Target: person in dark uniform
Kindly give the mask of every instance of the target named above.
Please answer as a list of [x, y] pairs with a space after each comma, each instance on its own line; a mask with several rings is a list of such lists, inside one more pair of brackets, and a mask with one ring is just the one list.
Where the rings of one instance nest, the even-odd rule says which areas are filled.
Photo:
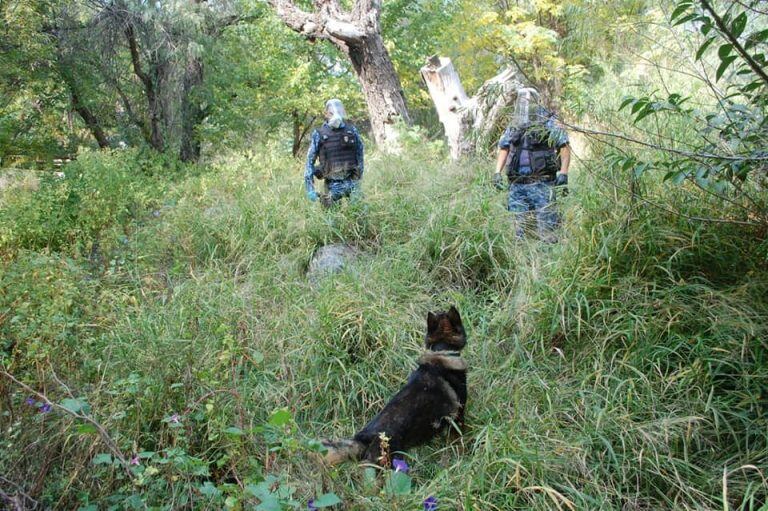
[[567, 133], [555, 123], [553, 115], [539, 104], [537, 91], [531, 88], [519, 89], [513, 120], [500, 139], [497, 163], [493, 180], [495, 187], [505, 189], [501, 173], [505, 168], [508, 179], [508, 210], [514, 214], [516, 222], [516, 233], [519, 238], [524, 237], [524, 222], [531, 213], [535, 215], [539, 237], [546, 241], [556, 241], [553, 232], [559, 221], [559, 217], [554, 207], [556, 188], [564, 190], [568, 183], [568, 172], [570, 164], [570, 147]]
[[326, 102], [325, 111], [326, 120], [321, 127], [313, 131], [307, 157], [304, 177], [308, 199], [314, 202], [321, 198], [315, 190], [314, 179], [317, 178], [325, 181], [325, 193], [323, 199], [323, 204], [332, 204], [344, 197], [348, 197], [359, 193], [359, 189], [364, 170], [364, 145], [356, 127], [346, 121], [346, 113], [342, 102], [336, 98]]

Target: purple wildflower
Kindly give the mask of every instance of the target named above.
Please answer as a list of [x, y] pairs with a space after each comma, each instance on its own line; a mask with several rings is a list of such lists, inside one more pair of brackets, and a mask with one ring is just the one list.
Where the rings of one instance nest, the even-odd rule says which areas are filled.
[[436, 511], [438, 508], [438, 500], [435, 496], [430, 496], [423, 501], [424, 510], [427, 511]]
[[310, 511], [315, 511], [318, 509], [316, 505], [315, 507], [314, 500], [312, 499], [308, 501], [307, 508]]
[[174, 413], [169, 419], [169, 422], [175, 424], [181, 423], [180, 422], [180, 417], [178, 414]]
[[140, 464], [139, 456], [137, 455], [135, 455], [131, 457], [130, 461], [130, 465], [135, 466], [141, 465]]
[[50, 412], [51, 408], [51, 405], [47, 403], [43, 404], [39, 407], [39, 412], [42, 413], [46, 413]]
[[36, 404], [36, 400], [32, 397], [31, 396], [26, 398], [25, 403], [30, 406], [34, 406]]
[[395, 471], [398, 472], [408, 473], [409, 469], [409, 467], [405, 460], [395, 458], [392, 462], [392, 465]]

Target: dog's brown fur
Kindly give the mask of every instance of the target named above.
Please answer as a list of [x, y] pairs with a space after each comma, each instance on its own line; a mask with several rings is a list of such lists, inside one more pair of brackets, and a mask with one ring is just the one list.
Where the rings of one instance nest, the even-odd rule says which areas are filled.
[[466, 346], [466, 336], [461, 318], [454, 306], [446, 312], [428, 313], [427, 320], [426, 351], [418, 360], [418, 368], [411, 374], [407, 383], [387, 404], [382, 411], [351, 439], [347, 440], [322, 442], [328, 451], [325, 457], [327, 463], [334, 464], [349, 460], [365, 459], [373, 463], [380, 463], [382, 454], [381, 433], [388, 437], [388, 452], [401, 451], [429, 441], [451, 420], [455, 420], [459, 425], [463, 424], [467, 395], [466, 380], [467, 364], [457, 353]]

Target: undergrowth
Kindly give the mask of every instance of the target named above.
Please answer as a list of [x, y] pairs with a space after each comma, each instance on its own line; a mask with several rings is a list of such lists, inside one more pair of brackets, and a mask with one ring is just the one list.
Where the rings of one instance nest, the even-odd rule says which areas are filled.
[[[564, 219], [558, 245], [515, 239], [503, 195], [490, 187], [488, 162], [449, 163], [433, 148], [413, 145], [400, 156], [369, 156], [362, 200], [326, 212], [303, 198], [300, 165], [267, 149], [251, 155], [224, 155], [204, 172], [175, 171], [171, 180], [135, 155], [86, 153], [65, 169], [66, 178], [5, 201], [0, 220], [0, 329], [3, 369], [29, 388], [2, 377], [0, 488], [6, 495], [22, 493], [45, 509], [290, 509], [322, 494], [339, 496], [343, 510], [417, 509], [428, 495], [438, 498], [440, 509], [759, 510], [766, 502], [768, 365], [766, 360], [768, 276], [764, 236], [747, 228], [691, 222], [637, 202], [611, 184], [611, 168], [583, 161], [572, 179], [571, 194], [559, 203]], [[349, 437], [373, 415], [404, 382], [422, 348], [426, 312], [456, 304], [468, 328], [469, 394], [467, 429], [459, 440], [440, 439], [406, 454], [413, 486], [399, 491], [374, 472], [351, 464], [323, 469], [313, 457], [318, 437]], [[305, 274], [313, 252], [330, 242], [354, 245], [361, 255], [344, 272], [311, 285]], [[690, 202], [649, 175], [643, 176], [644, 194], [693, 213], [712, 204]]]

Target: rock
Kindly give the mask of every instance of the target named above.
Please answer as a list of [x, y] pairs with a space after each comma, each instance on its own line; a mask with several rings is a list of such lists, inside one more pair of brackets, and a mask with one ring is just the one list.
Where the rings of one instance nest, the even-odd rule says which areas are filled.
[[354, 248], [345, 244], [332, 244], [319, 248], [315, 253], [310, 262], [307, 274], [308, 279], [312, 282], [316, 282], [321, 278], [327, 275], [341, 271], [349, 263], [358, 257], [358, 251]]

